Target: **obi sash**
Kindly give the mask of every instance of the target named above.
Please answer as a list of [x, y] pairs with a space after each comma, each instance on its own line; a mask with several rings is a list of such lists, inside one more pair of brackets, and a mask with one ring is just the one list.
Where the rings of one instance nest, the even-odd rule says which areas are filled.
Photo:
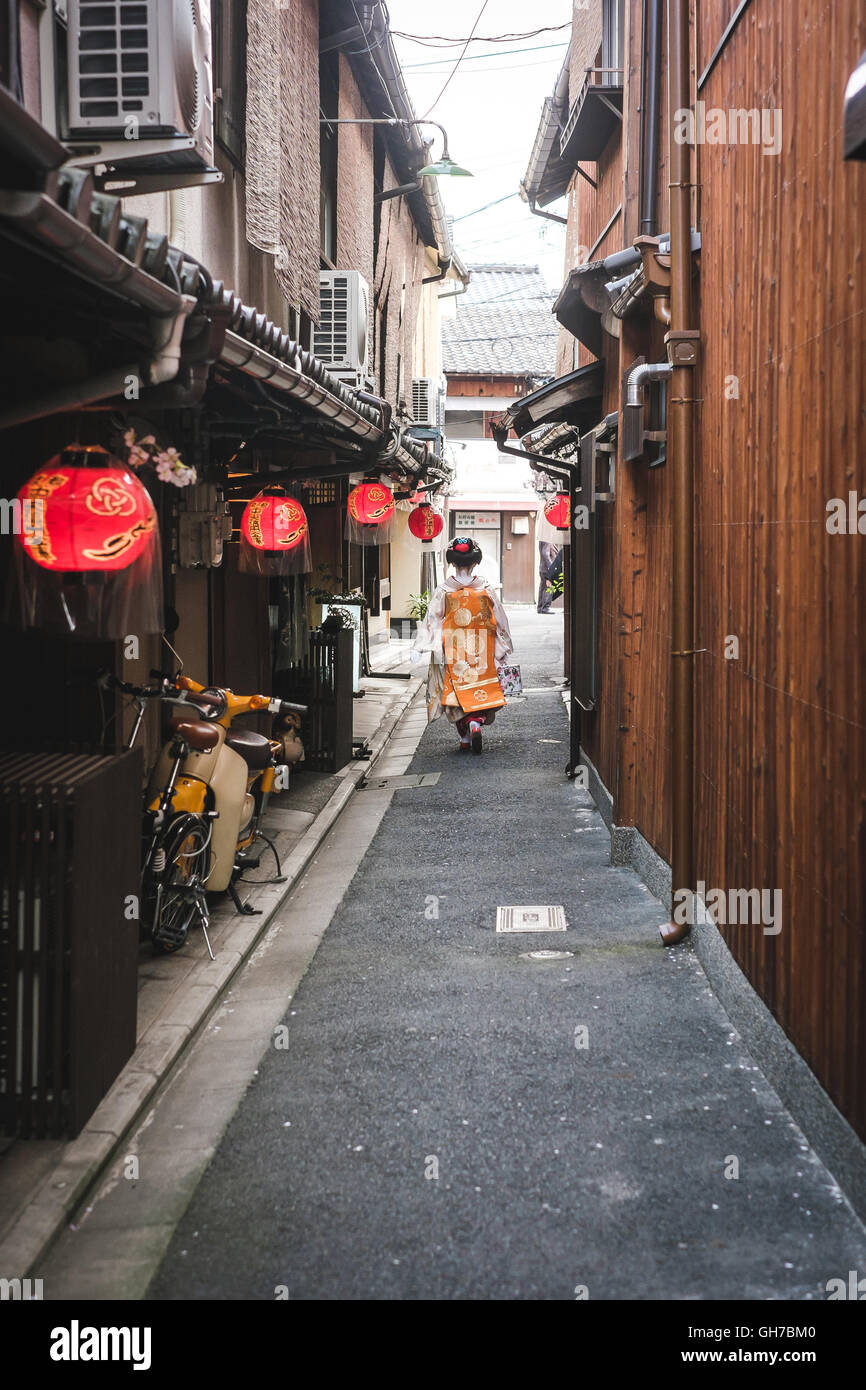
[[442, 633], [445, 665], [441, 698], [442, 705], [461, 708], [465, 714], [501, 707], [506, 703], [498, 678], [494, 661], [496, 626], [491, 599], [487, 591], [466, 588], [446, 593]]

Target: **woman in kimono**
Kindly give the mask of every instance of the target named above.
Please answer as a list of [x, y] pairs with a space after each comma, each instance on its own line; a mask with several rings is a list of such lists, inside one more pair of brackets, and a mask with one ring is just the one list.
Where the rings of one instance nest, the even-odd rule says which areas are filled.
[[444, 714], [458, 729], [461, 752], [482, 753], [482, 726], [493, 722], [496, 710], [506, 704], [498, 678], [498, 668], [514, 649], [507, 618], [500, 601], [484, 579], [472, 573], [483, 558], [480, 548], [472, 538], [458, 537], [451, 542], [445, 557], [456, 570], [433, 593], [424, 621], [419, 625], [413, 645], [413, 660], [429, 652], [431, 657], [427, 686], [428, 722]]

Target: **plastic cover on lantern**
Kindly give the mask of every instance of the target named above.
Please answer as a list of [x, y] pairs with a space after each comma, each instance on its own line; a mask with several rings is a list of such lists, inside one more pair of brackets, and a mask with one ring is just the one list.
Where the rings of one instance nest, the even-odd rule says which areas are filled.
[[[561, 529], [551, 523], [546, 514], [546, 509], [554, 507], [563, 496], [568, 503], [568, 492], [543, 497], [538, 515], [536, 538], [538, 542], [547, 542], [560, 547], [571, 544], [571, 526]], [[553, 515], [557, 517], [555, 510]]]
[[264, 489], [246, 505], [241, 520], [238, 571], [261, 576], [280, 576], [309, 573], [313, 570], [308, 519], [300, 502], [280, 489]]
[[416, 546], [425, 551], [440, 550], [446, 542], [444, 518], [424, 497], [413, 509], [408, 518], [408, 530]]
[[366, 481], [351, 489], [348, 497], [344, 533], [345, 538], [351, 542], [362, 545], [382, 545], [390, 542], [395, 518], [395, 505], [393, 493], [387, 485], [377, 480]]
[[162, 558], [157, 514], [146, 487], [125, 464], [100, 446], [70, 445], [37, 471], [18, 493], [22, 523], [14, 549], [14, 592], [7, 616], [24, 629], [35, 628], [50, 634], [108, 641], [160, 632], [163, 625]]

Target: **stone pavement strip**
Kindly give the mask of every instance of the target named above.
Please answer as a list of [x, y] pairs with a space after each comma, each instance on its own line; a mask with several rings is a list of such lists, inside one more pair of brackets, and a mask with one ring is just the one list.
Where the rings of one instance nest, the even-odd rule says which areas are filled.
[[[440, 772], [437, 785], [392, 791], [360, 790], [135, 1138], [141, 1176], [125, 1182], [120, 1169], [38, 1268], [48, 1298], [124, 1296], [160, 1299], [575, 1299], [825, 1299], [827, 1281], [866, 1268], [866, 1230], [753, 1061], [713, 994], [691, 945], [661, 949], [656, 928], [667, 914], [632, 871], [609, 865], [609, 834], [587, 794], [567, 781], [568, 718], [559, 691], [561, 620], [520, 613], [514, 623], [527, 693], [485, 730], [482, 758], [457, 754], [455, 732], [442, 719], [426, 731], [419, 700], [398, 730], [422, 740], [380, 760], [375, 772]], [[544, 935], [496, 935], [497, 905], [563, 905], [568, 930]]]

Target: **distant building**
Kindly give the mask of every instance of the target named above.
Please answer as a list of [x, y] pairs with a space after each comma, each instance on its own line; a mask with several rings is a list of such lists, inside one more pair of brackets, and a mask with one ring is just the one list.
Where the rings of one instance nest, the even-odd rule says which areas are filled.
[[481, 569], [492, 582], [500, 585], [504, 601], [531, 602], [536, 591], [536, 521], [539, 505], [527, 464], [509, 459], [496, 450], [490, 423], [518, 399], [554, 375], [556, 364], [558, 329], [552, 313], [553, 299], [537, 266], [496, 264], [469, 265], [470, 279], [467, 290], [449, 302], [455, 306], [450, 316], [442, 315], [443, 367], [446, 376], [445, 429], [455, 473], [449, 500], [450, 534], [473, 534], [485, 554]]

